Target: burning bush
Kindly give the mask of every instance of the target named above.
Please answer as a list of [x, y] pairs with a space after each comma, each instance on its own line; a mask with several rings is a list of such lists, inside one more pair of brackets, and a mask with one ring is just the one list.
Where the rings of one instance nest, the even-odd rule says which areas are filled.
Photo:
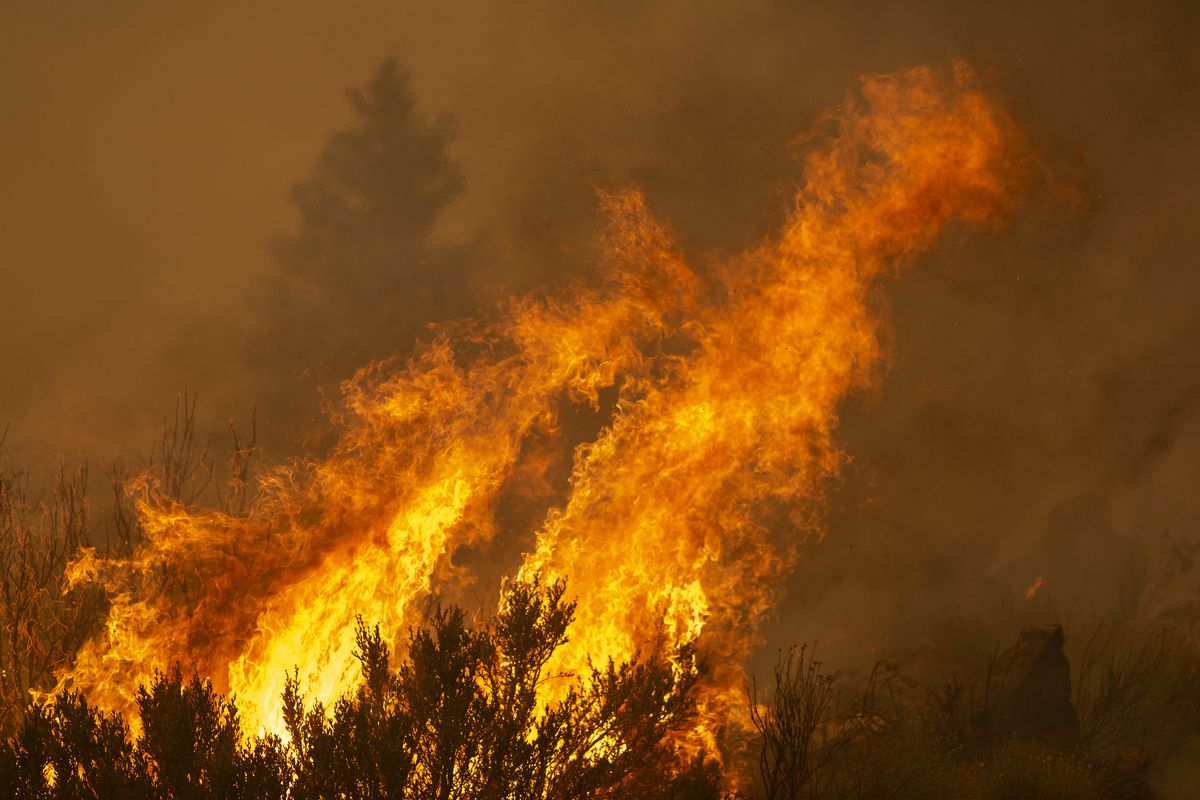
[[[757, 776], [742, 775], [749, 764], [727, 754], [724, 771], [710, 753], [690, 751], [685, 734], [695, 722], [693, 691], [702, 669], [689, 646], [632, 662], [592, 667], [577, 675], [554, 670], [553, 655], [566, 641], [575, 610], [562, 582], [515, 581], [507, 586], [496, 617], [474, 625], [460, 607], [434, 608], [410, 634], [399, 662], [378, 627], [359, 622], [354, 632], [361, 682], [329, 707], [306, 699], [298, 665], [279, 699], [284, 735], [245, 736], [236, 702], [217, 693], [210, 682], [172, 668], [138, 690], [133, 732], [123, 716], [96, 709], [80, 692], [63, 692], [50, 704], [28, 706], [15, 736], [0, 751], [0, 784], [15, 798], [207, 798], [319, 800], [338, 798], [718, 798], [749, 800], [909, 800], [1032, 798], [1148, 798], [1146, 763], [1113, 757], [1112, 742], [1085, 735], [1078, 743], [1017, 726], [1000, 729], [1001, 717], [983, 719], [961, 691], [934, 689], [882, 663], [861, 691], [852, 691], [802, 647], [783, 654], [766, 697], [751, 688], [749, 757], [757, 756]], [[1146, 681], [1116, 681], [1130, 670], [1103, 671], [1103, 702], [1089, 701], [1080, 711], [1086, 721], [1105, 708], [1125, 709], [1181, 735], [1194, 735], [1193, 707], [1180, 701], [1171, 711], [1145, 704]], [[1002, 699], [1029, 635], [992, 663], [979, 691]], [[1112, 665], [1160, 663], [1162, 650], [1108, 645]], [[1193, 651], [1175, 646], [1170, 663], [1192, 675], [1200, 664]], [[1049, 644], [1061, 656], [1061, 635]], [[1142, 759], [1164, 754], [1143, 749]]]
[[[198, 677], [185, 679], [178, 668], [158, 675], [137, 693], [139, 733], [134, 737], [122, 717], [96, 710], [77, 692], [62, 693], [51, 706], [29, 706], [14, 739], [0, 753], [0, 781], [17, 798], [291, 798], [298, 800], [345, 798], [709, 798], [718, 796], [716, 767], [701, 755], [689, 760], [670, 741], [695, 711], [689, 695], [698, 673], [690, 648], [640, 661], [599, 666], [582, 675], [553, 674], [547, 668], [554, 651], [563, 644], [576, 607], [565, 599], [565, 585], [516, 582], [507, 587], [500, 612], [490, 624], [471, 626], [461, 608], [436, 609], [409, 637], [406, 659], [397, 667], [379, 629], [360, 622], [355, 633], [362, 684], [331, 707], [305, 703], [298, 680], [290, 679], [281, 698], [287, 741], [270, 734], [244, 739], [236, 705]], [[561, 700], [546, 705], [538, 700], [538, 688], [548, 680], [562, 683]]]

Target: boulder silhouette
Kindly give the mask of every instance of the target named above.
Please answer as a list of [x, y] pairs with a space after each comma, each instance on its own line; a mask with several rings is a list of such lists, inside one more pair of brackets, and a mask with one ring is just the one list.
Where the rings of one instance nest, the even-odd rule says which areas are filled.
[[960, 712], [966, 712], [974, 731], [997, 737], [1039, 740], [1068, 746], [1079, 739], [1078, 715], [1072, 701], [1070, 665], [1063, 648], [1065, 637], [1061, 625], [1046, 625], [1026, 628], [1020, 632], [1016, 644], [993, 659], [987, 674], [975, 682], [960, 698]]

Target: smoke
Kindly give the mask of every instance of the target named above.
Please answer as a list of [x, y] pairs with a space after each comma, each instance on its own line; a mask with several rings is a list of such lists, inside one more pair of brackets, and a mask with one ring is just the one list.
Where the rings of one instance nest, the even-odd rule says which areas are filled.
[[[451, 152], [465, 176], [465, 194], [438, 219], [433, 239], [451, 246], [485, 236], [473, 278], [460, 291], [475, 306], [591, 275], [596, 186], [636, 183], [700, 265], [757, 240], [779, 222], [815, 111], [837, 103], [858, 76], [958, 56], [989, 66], [1046, 156], [1079, 196], [1039, 203], [1020, 225], [979, 240], [950, 241], [891, 288], [891, 374], [879, 388], [846, 404], [839, 439], [853, 459], [831, 501], [824, 542], [805, 551], [770, 641], [821, 638], [828, 654], [850, 660], [950, 621], [954, 608], [1006, 608], [1013, 625], [1028, 611], [1012, 598], [1045, 572], [1048, 593], [1086, 591], [1099, 607], [1146, 610], [1146, 599], [1100, 588], [1086, 576], [1137, 562], [1152, 576], [1163, 565], [1162, 544], [1195, 538], [1200, 512], [1194, 486], [1200, 441], [1195, 421], [1197, 200], [1197, 10], [1193, 4], [1062, 3], [986, 9], [927, 3], [804, 9], [781, 3], [480, 4], [449, 14], [441, 4], [369, 3], [346, 8], [312, 3], [247, 8], [233, 2], [181, 10], [147, 3], [30, 7], [6, 13], [0, 59], [7, 123], [1, 131], [0, 423], [12, 419], [4, 459], [105, 458], [143, 449], [181, 386], [197, 386], [214, 430], [230, 417], [273, 414], [258, 390], [248, 351], [271, 356], [252, 297], [277, 271], [268, 244], [296, 233], [287, 188], [307, 176], [326, 137], [351, 122], [344, 95], [393, 53], [408, 70], [422, 112], [455, 114], [459, 131]], [[403, 315], [424, 322], [428, 310], [412, 298], [397, 297]]]

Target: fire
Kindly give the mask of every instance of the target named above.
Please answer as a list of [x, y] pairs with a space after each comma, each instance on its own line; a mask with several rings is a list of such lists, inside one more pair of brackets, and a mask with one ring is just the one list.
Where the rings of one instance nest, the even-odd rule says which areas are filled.
[[327, 702], [354, 686], [353, 623], [356, 613], [396, 634], [418, 619], [430, 594], [468, 578], [452, 559], [462, 548], [521, 539], [496, 523], [496, 505], [507, 482], [539, 456], [530, 441], [563, 441], [558, 416], [568, 405], [588, 405], [608, 415], [601, 431], [575, 450], [567, 495], [549, 509], [517, 570], [521, 576], [565, 577], [579, 602], [577, 620], [552, 669], [566, 671], [694, 641], [709, 666], [699, 700], [702, 714], [690, 744], [712, 748], [718, 731], [741, 707], [741, 666], [806, 536], [818, 530], [822, 488], [843, 460], [834, 439], [839, 402], [877, 378], [883, 365], [873, 294], [879, 279], [924, 247], [953, 219], [988, 223], [1007, 211], [1021, 174], [1020, 141], [1011, 122], [964, 64], [943, 72], [922, 68], [863, 81], [862, 95], [826, 117], [833, 133], [812, 151], [788, 221], [777, 236], [701, 278], [635, 189], [604, 195], [606, 278], [599, 287], [513, 302], [500, 324], [449, 326], [401, 367], [369, 367], [347, 386], [347, 419], [341, 441], [323, 461], [276, 472], [265, 478], [256, 506], [244, 518], [177, 506], [142, 485], [139, 509], [148, 537], [131, 560], [107, 560], [90, 553], [74, 565], [73, 578], [102, 583], [112, 602], [105, 630], [84, 647], [62, 685], [76, 685], [105, 707], [129, 711], [139, 682], [178, 659], [235, 694], [250, 727], [280, 732], [279, 697], [286, 674], [295, 668], [309, 697]]

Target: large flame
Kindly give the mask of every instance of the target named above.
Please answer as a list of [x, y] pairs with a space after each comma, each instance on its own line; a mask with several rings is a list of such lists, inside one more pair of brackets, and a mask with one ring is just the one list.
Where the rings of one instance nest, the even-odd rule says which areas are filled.
[[[308, 696], [327, 702], [354, 686], [353, 623], [356, 613], [398, 634], [416, 619], [430, 593], [465, 578], [452, 559], [465, 548], [516, 541], [528, 545], [519, 574], [567, 578], [579, 615], [553, 668], [568, 671], [694, 640], [710, 668], [701, 691], [696, 743], [709, 745], [738, 702], [742, 665], [806, 534], [817, 529], [821, 488], [842, 460], [833, 438], [839, 401], [877, 377], [882, 361], [873, 293], [878, 278], [924, 247], [952, 219], [986, 222], [1005, 212], [1022, 169], [1017, 137], [1009, 117], [991, 100], [969, 68], [958, 63], [943, 73], [923, 68], [864, 80], [861, 98], [826, 116], [830, 134], [815, 146], [781, 234], [700, 278], [634, 189], [601, 196], [609, 220], [603, 285], [513, 304], [500, 325], [449, 327], [400, 368], [374, 367], [349, 384], [344, 435], [328, 459], [269, 476], [254, 509], [243, 518], [177, 506], [146, 490], [139, 505], [147, 537], [131, 560], [106, 560], [89, 553], [72, 567], [75, 580], [102, 582], [112, 602], [105, 631], [84, 647], [63, 683], [83, 688], [102, 706], [130, 711], [138, 681], [177, 660], [217, 679], [235, 694], [252, 728], [280, 731], [279, 697], [286, 674], [297, 666]], [[561, 440], [560, 412], [578, 403], [605, 410], [605, 425], [574, 452], [569, 485], [532, 540], [495, 522], [505, 487], [539, 456], [534, 442]]]

